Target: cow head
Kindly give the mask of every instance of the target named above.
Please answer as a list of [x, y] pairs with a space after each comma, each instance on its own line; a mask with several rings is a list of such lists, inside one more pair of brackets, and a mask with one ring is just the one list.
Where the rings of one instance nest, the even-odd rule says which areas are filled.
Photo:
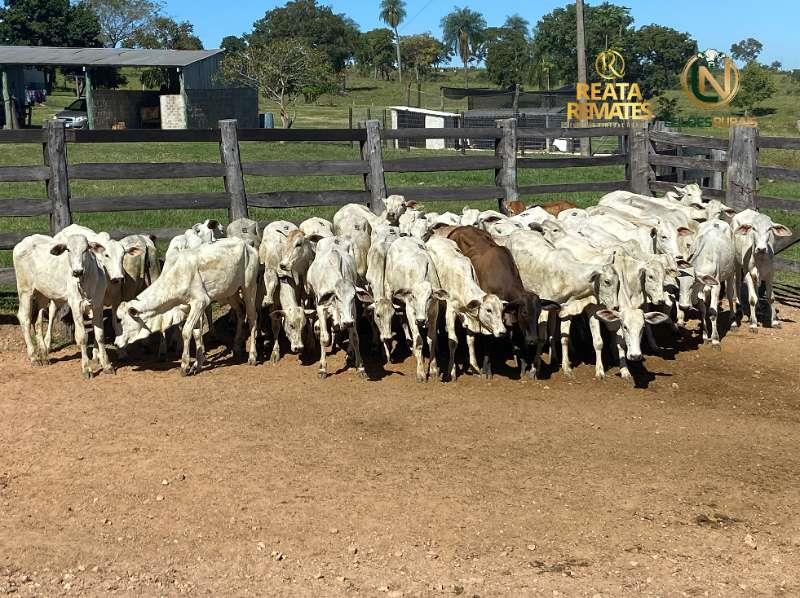
[[122, 348], [135, 341], [144, 339], [150, 336], [151, 332], [150, 323], [150, 318], [145, 317], [141, 312], [137, 300], [127, 302], [123, 302], [118, 306], [116, 314], [122, 328], [122, 334], [116, 337], [114, 343], [116, 347]]
[[657, 252], [673, 256], [677, 259], [683, 258], [691, 255], [692, 246], [695, 239], [695, 232], [689, 228], [684, 226], [676, 226], [662, 221], [657, 226], [655, 232], [655, 248]]
[[145, 252], [139, 245], [133, 245], [126, 248], [121, 242], [111, 239], [107, 233], [101, 233], [97, 236], [104, 249], [102, 252], [98, 253], [98, 259], [104, 268], [111, 283], [121, 283], [125, 275], [124, 266], [125, 256], [136, 257], [142, 256]]
[[303, 258], [309, 259], [309, 255], [312, 250], [310, 239], [299, 229], [291, 230], [287, 235], [286, 242], [283, 247], [279, 267], [283, 273], [292, 272], [297, 264], [303, 260]]
[[599, 310], [595, 313], [595, 317], [607, 324], [609, 328], [616, 331], [618, 335], [622, 337], [626, 350], [626, 358], [630, 361], [642, 361], [641, 339], [645, 323], [655, 325], [669, 321], [669, 317], [663, 313], [654, 311], [645, 313], [640, 308], [624, 307], [618, 310], [604, 309]]
[[711, 275], [698, 273], [694, 268], [681, 261], [679, 265], [681, 268], [678, 280], [679, 288], [679, 307], [684, 310], [691, 309], [700, 298], [704, 291], [705, 287], [719, 285], [717, 278]]
[[506, 330], [503, 318], [505, 304], [495, 294], [487, 294], [482, 299], [470, 301], [465, 307], [466, 313], [477, 320], [482, 327], [495, 337], [500, 337], [506, 335]]
[[407, 208], [412, 208], [417, 205], [415, 201], [406, 201], [402, 195], [393, 194], [388, 196], [384, 201], [385, 209], [385, 218], [389, 223], [395, 226], [399, 224], [399, 218]]
[[591, 279], [595, 287], [595, 294], [600, 305], [613, 306], [617, 304], [618, 300], [618, 293], [620, 284], [619, 277], [615, 268], [610, 264], [606, 264], [601, 267], [592, 274]]
[[292, 353], [300, 353], [304, 350], [303, 331], [307, 324], [307, 318], [316, 312], [311, 309], [305, 309], [299, 306], [293, 306], [280, 310], [276, 310], [270, 313], [270, 317], [277, 322], [282, 322], [284, 332], [290, 344]]
[[766, 215], [756, 213], [747, 223], [743, 223], [738, 226], [734, 232], [736, 235], [748, 235], [752, 238], [754, 256], [762, 256], [774, 253], [774, 236], [791, 236], [792, 232], [789, 228], [781, 224], [774, 223], [770, 217]]
[[466, 205], [462, 210], [462, 214], [460, 224], [464, 226], [477, 226], [480, 215], [480, 210], [470, 208]]
[[643, 291], [648, 301], [654, 304], [664, 304], [666, 301], [665, 287], [666, 275], [666, 270], [663, 264], [658, 260], [653, 259], [647, 261], [645, 265], [640, 269], [640, 277]]
[[204, 243], [210, 243], [221, 238], [225, 238], [225, 233], [219, 221], [210, 218], [202, 223], [198, 223], [192, 226], [192, 229]]
[[69, 266], [72, 276], [76, 278], [82, 277], [87, 270], [91, 267], [93, 258], [99, 260], [106, 250], [104, 246], [97, 242], [89, 242], [83, 234], [69, 235], [65, 242], [54, 244], [50, 250], [51, 254], [57, 256], [67, 253]]

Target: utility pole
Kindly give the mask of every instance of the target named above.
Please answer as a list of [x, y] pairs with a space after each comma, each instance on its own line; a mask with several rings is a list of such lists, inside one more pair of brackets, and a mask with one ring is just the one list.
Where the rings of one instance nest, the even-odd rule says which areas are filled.
[[[587, 84], [587, 79], [586, 52], [585, 45], [584, 12], [584, 4], [583, 0], [576, 0], [576, 19], [577, 23], [576, 38], [578, 84]], [[589, 156], [590, 152], [589, 137], [580, 137], [581, 156]], [[579, 127], [587, 127], [587, 121], [582, 119], [579, 123]], [[578, 98], [578, 104], [585, 105], [585, 99]]]

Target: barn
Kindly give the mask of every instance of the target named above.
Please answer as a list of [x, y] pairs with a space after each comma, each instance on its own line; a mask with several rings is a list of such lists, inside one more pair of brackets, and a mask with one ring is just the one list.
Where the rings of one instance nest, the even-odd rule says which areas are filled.
[[[89, 129], [157, 127], [175, 129], [213, 128], [220, 119], [236, 118], [243, 127], [258, 127], [258, 95], [255, 89], [230, 87], [217, 76], [224, 50], [164, 50], [113, 48], [71, 48], [15, 46], [0, 46], [0, 70], [6, 127], [14, 126], [13, 109], [25, 106], [27, 89], [25, 73], [38, 68], [67, 68], [84, 72], [85, 100]], [[176, 84], [159, 90], [130, 90], [100, 89], [92, 84], [93, 70], [106, 67], [164, 68]]]

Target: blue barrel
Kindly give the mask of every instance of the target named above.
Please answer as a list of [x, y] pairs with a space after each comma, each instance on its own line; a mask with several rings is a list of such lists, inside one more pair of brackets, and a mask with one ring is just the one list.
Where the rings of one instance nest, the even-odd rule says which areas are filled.
[[268, 129], [274, 128], [274, 114], [271, 112], [267, 112], [265, 113], [259, 113], [259, 127], [262, 128], [270, 128]]

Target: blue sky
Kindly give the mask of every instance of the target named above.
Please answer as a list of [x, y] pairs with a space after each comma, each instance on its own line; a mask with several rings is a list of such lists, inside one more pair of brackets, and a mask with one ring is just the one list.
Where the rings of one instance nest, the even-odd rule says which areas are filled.
[[[732, 43], [747, 37], [755, 37], [765, 45], [760, 60], [767, 63], [778, 60], [787, 68], [800, 68], [800, 42], [796, 26], [800, 20], [800, 3], [796, 0], [764, 0], [760, 2], [748, 0], [615, 0], [615, 3], [631, 7], [636, 26], [654, 23], [689, 32], [698, 42], [702, 50], [711, 47], [727, 52]], [[206, 48], [217, 48], [224, 35], [241, 34], [250, 30], [253, 22], [270, 9], [285, 4], [285, 0], [235, 0], [227, 4], [212, 0], [166, 0], [166, 12], [175, 18], [192, 21]], [[406, 0], [408, 16], [400, 35], [430, 31], [438, 36], [440, 19], [455, 6], [467, 6], [482, 13], [490, 25], [500, 25], [508, 14], [519, 13], [533, 24], [544, 14], [567, 3], [557, 0]], [[357, 22], [363, 31], [382, 26], [377, 17], [379, 0], [318, 0], [322, 4], [331, 5], [336, 13], [344, 13]], [[601, 4], [599, 0], [586, 0], [591, 5]]]

